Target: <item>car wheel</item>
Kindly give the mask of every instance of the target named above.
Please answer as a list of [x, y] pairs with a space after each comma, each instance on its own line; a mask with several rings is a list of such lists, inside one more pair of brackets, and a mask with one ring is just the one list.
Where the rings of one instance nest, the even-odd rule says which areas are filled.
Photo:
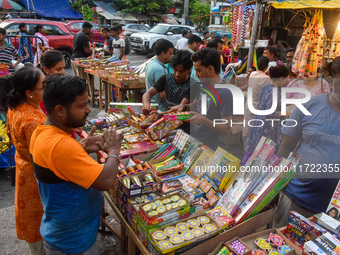
[[141, 54], [141, 51], [139, 50], [132, 49], [136, 52], [136, 53]]
[[63, 54], [65, 61], [65, 69], [69, 68], [71, 65], [71, 54], [68, 52], [63, 50], [59, 51]]

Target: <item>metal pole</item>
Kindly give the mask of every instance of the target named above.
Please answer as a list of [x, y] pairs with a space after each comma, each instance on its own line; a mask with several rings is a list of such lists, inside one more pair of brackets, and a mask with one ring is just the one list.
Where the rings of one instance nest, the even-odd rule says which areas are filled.
[[184, 15], [185, 25], [187, 25], [189, 13], [189, 0], [184, 0]]
[[259, 2], [256, 2], [254, 19], [251, 36], [250, 45], [248, 56], [247, 67], [247, 71], [252, 65], [254, 52], [256, 40], [257, 34], [257, 29], [259, 22], [259, 16], [260, 12], [261, 0], [257, 1]]

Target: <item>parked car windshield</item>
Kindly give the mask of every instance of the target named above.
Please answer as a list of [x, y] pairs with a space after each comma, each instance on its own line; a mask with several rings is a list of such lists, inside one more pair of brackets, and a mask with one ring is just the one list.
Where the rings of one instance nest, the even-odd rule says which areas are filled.
[[147, 31], [147, 32], [159, 34], [165, 34], [168, 30], [170, 26], [162, 25], [160, 26], [156, 26]]

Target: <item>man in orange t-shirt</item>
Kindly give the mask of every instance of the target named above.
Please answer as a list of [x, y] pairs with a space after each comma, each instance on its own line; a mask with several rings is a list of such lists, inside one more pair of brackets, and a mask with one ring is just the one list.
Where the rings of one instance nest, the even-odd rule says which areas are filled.
[[[38, 127], [32, 135], [30, 146], [30, 152], [32, 156], [35, 175], [37, 179], [41, 199], [44, 209], [44, 213], [41, 224], [40, 231], [44, 241], [44, 250], [46, 255], [71, 253], [99, 254], [96, 238], [99, 225], [99, 221], [103, 200], [101, 191], [107, 190], [114, 185], [118, 171], [119, 157], [121, 142], [121, 136], [116, 134], [116, 130], [110, 129], [105, 131], [103, 137], [89, 136], [83, 148], [81, 144], [71, 137], [70, 133], [72, 128], [82, 127], [85, 123], [87, 116], [91, 111], [88, 106], [88, 93], [86, 83], [78, 77], [58, 75], [52, 75], [45, 80], [45, 84], [43, 98], [48, 117], [46, 122]], [[87, 154], [102, 149], [109, 155], [104, 165], [98, 163]]]

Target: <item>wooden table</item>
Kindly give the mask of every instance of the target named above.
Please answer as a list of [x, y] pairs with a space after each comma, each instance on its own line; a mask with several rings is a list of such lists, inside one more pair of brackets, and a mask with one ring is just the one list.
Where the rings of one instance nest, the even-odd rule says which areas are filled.
[[[98, 101], [99, 109], [101, 110], [104, 108], [106, 112], [108, 111], [112, 96], [112, 86], [116, 86], [118, 89], [118, 97], [117, 101], [124, 102], [125, 97], [125, 93], [129, 93], [129, 102], [131, 98], [135, 102], [141, 102], [141, 90], [146, 88], [144, 79], [126, 80], [121, 79], [111, 76], [107, 76], [103, 71], [97, 70], [85, 69], [84, 72], [86, 73], [89, 86], [89, 94], [92, 95], [94, 94], [94, 77], [99, 77], [99, 88], [98, 92], [99, 96]], [[90, 96], [91, 101], [94, 102], [93, 96]], [[103, 94], [104, 96], [104, 103], [105, 107], [103, 107]], [[133, 96], [131, 95], [133, 92]], [[132, 91], [132, 93], [129, 92]]]
[[[141, 241], [137, 235], [130, 226], [125, 219], [118, 208], [114, 203], [111, 198], [111, 197], [107, 191], [103, 192], [103, 193], [105, 201], [106, 201], [117, 216], [119, 218], [121, 225], [121, 235], [122, 233], [126, 233], [128, 238], [128, 255], [135, 255], [136, 249], [137, 246], [142, 255], [150, 255], [149, 251], [147, 249], [143, 243]], [[113, 230], [113, 233], [115, 233], [117, 231]], [[123, 240], [124, 245], [125, 244], [125, 240]]]
[[80, 62], [72, 60], [71, 63], [74, 74], [79, 77], [87, 81], [88, 86], [89, 90], [89, 98], [91, 101], [94, 108], [95, 104], [95, 100], [96, 102], [95, 96], [94, 81], [94, 77], [89, 75], [85, 71], [88, 67], [89, 66], [80, 63]]

